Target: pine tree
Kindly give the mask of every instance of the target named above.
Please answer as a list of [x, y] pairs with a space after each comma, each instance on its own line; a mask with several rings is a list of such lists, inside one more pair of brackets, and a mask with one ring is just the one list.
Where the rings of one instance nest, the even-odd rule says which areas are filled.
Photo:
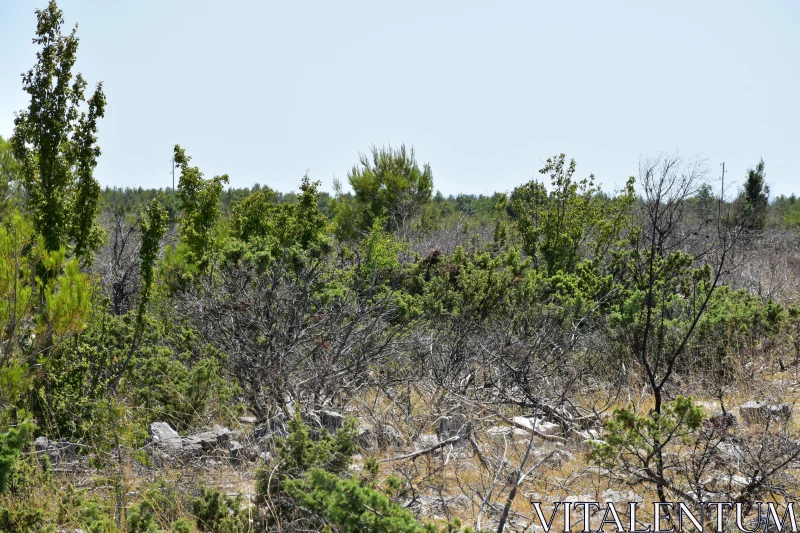
[[762, 158], [755, 168], [748, 169], [748, 174], [741, 197], [742, 202], [741, 219], [744, 226], [749, 229], [754, 230], [760, 230], [764, 228], [768, 202], [769, 188], [765, 182], [765, 165]]
[[430, 201], [433, 189], [433, 180], [430, 165], [424, 164], [421, 169], [416, 160], [413, 148], [409, 150], [403, 145], [398, 149], [372, 147], [371, 158], [366, 154], [361, 155], [359, 165], [355, 165], [348, 174], [348, 181], [355, 193], [354, 198], [348, 198], [341, 193], [341, 185], [338, 181], [335, 185], [339, 191], [339, 199], [336, 216], [340, 235], [352, 237], [369, 232], [377, 218], [384, 218], [386, 230], [394, 231], [407, 229], [414, 217], [418, 215], [424, 205]]

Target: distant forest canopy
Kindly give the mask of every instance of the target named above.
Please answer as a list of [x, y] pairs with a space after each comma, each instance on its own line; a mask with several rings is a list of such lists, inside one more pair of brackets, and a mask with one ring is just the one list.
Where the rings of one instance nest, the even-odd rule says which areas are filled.
[[[494, 220], [498, 213], [497, 209], [499, 204], [508, 198], [509, 193], [496, 192], [491, 195], [475, 194], [451, 194], [446, 196], [437, 190], [430, 200], [441, 218], [445, 218], [460, 213], [467, 214], [485, 222]], [[135, 210], [135, 206], [144, 205], [157, 195], [160, 190], [164, 193], [167, 205], [173, 204], [177, 210], [178, 201], [170, 202], [169, 197], [176, 198], [176, 193], [169, 188], [161, 189], [134, 187], [115, 187], [105, 187], [102, 193], [101, 203], [105, 208], [113, 211], [121, 208], [125, 210]], [[796, 194], [769, 197], [769, 187], [765, 184], [768, 202], [765, 217], [765, 228], [782, 229], [800, 228], [800, 205]], [[296, 203], [298, 196], [297, 191], [285, 192], [275, 191], [266, 185], [256, 184], [250, 187], [230, 187], [223, 189], [219, 199], [223, 213], [229, 213], [234, 204], [256, 191], [269, 190], [274, 193], [272, 200], [275, 204]], [[316, 196], [320, 211], [328, 217], [333, 217], [333, 206], [336, 196], [320, 190]], [[727, 204], [743, 201], [746, 193], [743, 187], [732, 201], [728, 199]], [[700, 197], [717, 192], [709, 190], [697, 191], [695, 196]], [[611, 197], [606, 191], [599, 190], [594, 195], [607, 199]], [[353, 192], [342, 193], [345, 198], [353, 198]], [[173, 212], [177, 217], [177, 211], [170, 209], [171, 218], [174, 222]]]
[[[748, 201], [762, 204], [761, 223], [764, 229], [791, 229], [800, 227], [800, 206], [796, 194], [769, 197], [765, 162], [761, 161], [743, 177], [743, 184], [732, 198], [726, 198], [725, 205], [742, 206]], [[468, 216], [474, 221], [482, 223], [495, 222], [502, 206], [508, 201], [513, 201], [515, 193], [496, 192], [491, 195], [460, 194], [444, 196], [441, 192], [437, 191], [418, 201], [426, 206], [427, 223], [441, 223], [459, 216]], [[137, 213], [160, 193], [172, 225], [178, 220], [180, 203], [177, 191], [170, 188], [160, 189], [136, 187], [107, 187], [100, 194], [99, 205], [102, 210], [112, 213]], [[0, 206], [12, 202], [22, 206], [24, 190], [17, 175], [20, 165], [14, 158], [9, 141], [0, 137]], [[268, 186], [257, 183], [250, 187], [227, 187], [222, 189], [218, 200], [222, 214], [230, 214], [234, 205], [253, 193], [267, 191], [270, 204], [294, 204], [299, 197], [296, 191], [284, 192], [274, 190]], [[340, 186], [333, 194], [322, 191], [315, 192], [319, 211], [330, 219], [334, 218], [337, 199], [341, 202], [352, 202], [355, 194], [349, 191], [344, 192]], [[691, 195], [699, 201], [719, 194], [707, 184], [700, 187]], [[592, 196], [606, 201], [615, 195], [599, 188], [592, 189]], [[372, 150], [390, 153], [391, 147]], [[541, 184], [547, 188], [550, 184]]]

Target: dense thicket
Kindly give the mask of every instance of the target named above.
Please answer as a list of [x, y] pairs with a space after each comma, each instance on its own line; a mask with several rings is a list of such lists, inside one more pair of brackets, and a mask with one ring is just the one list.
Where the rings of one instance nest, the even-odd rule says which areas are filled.
[[[671, 447], [688, 439], [698, 450], [720, 437], [705, 430], [702, 413], [681, 388], [725, 391], [761, 354], [778, 345], [795, 350], [780, 358], [781, 369], [800, 362], [796, 229], [800, 226], [800, 205], [793, 196], [769, 201], [763, 160], [748, 172], [740, 196], [730, 200], [717, 195], [701, 162], [664, 154], [646, 160], [622, 190], [605, 194], [562, 153], [548, 160], [540, 172], [549, 182], [534, 180], [492, 197], [435, 194], [431, 165], [418, 163], [413, 149], [373, 148], [347, 175], [353, 193], [324, 194], [307, 175], [294, 193], [283, 194], [264, 186], [225, 190], [228, 175], [206, 178], [180, 146], [173, 147], [180, 178], [177, 190], [100, 189], [92, 173], [100, 151], [96, 132], [106, 104], [101, 84], [87, 101], [83, 77], [72, 74], [78, 43], [76, 33], [61, 34], [62, 15], [53, 1], [38, 13], [38, 62], [23, 80], [31, 105], [19, 114], [13, 139], [0, 144], [0, 531], [21, 531], [48, 518], [21, 503], [42, 480], [23, 453], [31, 436], [44, 435], [110, 453], [144, 444], [149, 423], [164, 420], [180, 431], [233, 421], [245, 411], [262, 421], [293, 415], [288, 438], [277, 445], [275, 469], [258, 473], [260, 521], [265, 527], [357, 531], [422, 531], [425, 527], [390, 498], [406, 489], [396, 477], [377, 482], [377, 462], [357, 476], [348, 469], [358, 433], [351, 420], [334, 435], [309, 433], [301, 415], [323, 409], [345, 412], [357, 397], [381, 397], [412, 414], [412, 389], [429, 387], [438, 404], [509, 416], [519, 412], [542, 412], [571, 432], [587, 429], [581, 422], [616, 404], [622, 392], [641, 388], [653, 400], [651, 409], [617, 409], [606, 421], [607, 438], [592, 452], [594, 461], [613, 470], [623, 482], [652, 486], [663, 502], [672, 494], [701, 494], [687, 477], [697, 463], [677, 464]], [[197, 522], [171, 521], [173, 531], [242, 531], [250, 527], [236, 501], [206, 489], [191, 507]], [[78, 520], [106, 530], [156, 531], [154, 510], [143, 504], [110, 512], [115, 520], [105, 521], [96, 501], [80, 499]], [[745, 490], [728, 496], [748, 501], [777, 489], [779, 467], [757, 470]], [[799, 453], [795, 446], [774, 446], [764, 464], [785, 466]], [[773, 271], [757, 266], [766, 259]]]

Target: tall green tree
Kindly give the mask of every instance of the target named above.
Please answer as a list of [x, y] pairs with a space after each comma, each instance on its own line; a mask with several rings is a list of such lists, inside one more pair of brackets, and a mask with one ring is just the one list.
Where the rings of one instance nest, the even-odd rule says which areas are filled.
[[754, 168], [748, 169], [748, 175], [740, 199], [742, 204], [741, 211], [741, 219], [744, 226], [751, 230], [760, 230], [764, 228], [768, 202], [769, 188], [765, 181], [765, 164], [762, 158]]
[[433, 189], [433, 180], [430, 164], [418, 165], [413, 148], [408, 151], [404, 144], [398, 149], [373, 147], [370, 154], [361, 154], [359, 164], [354, 166], [348, 174], [348, 181], [354, 192], [354, 197], [350, 200], [341, 194], [341, 185], [336, 183], [340, 199], [336, 216], [340, 235], [354, 237], [369, 232], [377, 218], [384, 218], [386, 230], [393, 231], [408, 229], [413, 219], [420, 213], [423, 206], [430, 201]]
[[544, 184], [534, 180], [517, 188], [512, 192], [507, 210], [520, 233], [526, 254], [531, 258], [535, 267], [545, 269], [550, 276], [557, 272], [572, 273], [583, 258], [601, 258], [619, 238], [629, 221], [630, 210], [634, 200], [633, 179], [628, 181], [624, 190], [613, 200], [605, 197], [595, 184], [593, 175], [580, 181], [574, 178], [576, 164], [574, 160], [567, 162], [565, 153], [547, 160], [546, 165], [539, 172], [550, 177], [551, 189], [549, 194]]
[[229, 179], [227, 174], [209, 179], [204, 178], [198, 167], [190, 167], [189, 163], [191, 159], [179, 145], [174, 146], [174, 159], [181, 171], [178, 189], [178, 193], [181, 204], [182, 214], [180, 223], [182, 243], [186, 245], [188, 262], [203, 269], [209, 262], [209, 255], [212, 251], [213, 237], [213, 232], [220, 215], [219, 203], [223, 188], [223, 184], [227, 184]]
[[95, 222], [101, 188], [93, 175], [100, 152], [97, 142], [97, 120], [103, 117], [106, 102], [101, 83], [97, 84], [95, 91], [89, 99], [85, 98], [87, 83], [80, 73], [73, 75], [79, 39], [76, 34], [77, 26], [68, 34], [62, 34], [63, 16], [55, 1], [51, 0], [46, 9], [36, 11], [38, 21], [34, 43], [40, 46], [35, 66], [23, 75], [23, 87], [30, 97], [28, 109], [21, 111], [15, 119], [15, 128], [11, 143], [15, 157], [21, 164], [22, 183], [35, 229], [43, 237], [46, 250], [55, 252], [63, 245], [72, 244], [74, 254], [85, 263], [91, 262], [92, 251], [100, 244], [101, 234]]

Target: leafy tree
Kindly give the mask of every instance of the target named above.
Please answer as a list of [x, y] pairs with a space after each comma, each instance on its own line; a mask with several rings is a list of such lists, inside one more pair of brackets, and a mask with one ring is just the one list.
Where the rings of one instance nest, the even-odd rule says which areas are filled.
[[788, 197], [784, 195], [782, 195], [775, 199], [775, 205], [779, 214], [781, 225], [785, 228], [795, 228], [800, 227], [800, 202], [798, 202], [795, 193]]
[[213, 231], [220, 216], [219, 204], [224, 184], [228, 183], [228, 175], [217, 176], [211, 179], [204, 179], [203, 175], [197, 167], [190, 167], [188, 163], [191, 159], [179, 145], [174, 146], [174, 159], [181, 171], [178, 189], [182, 212], [180, 223], [182, 243], [187, 247], [187, 262], [203, 271], [210, 263], [210, 257], [213, 247]]
[[424, 164], [421, 169], [416, 160], [414, 150], [407, 150], [404, 144], [398, 149], [373, 147], [371, 151], [371, 160], [368, 154], [361, 154], [359, 164], [353, 166], [348, 175], [348, 181], [354, 192], [354, 196], [351, 200], [342, 195], [341, 184], [337, 184], [339, 195], [336, 217], [340, 235], [351, 237], [370, 230], [376, 218], [383, 217], [388, 231], [405, 230], [409, 228], [413, 218], [420, 213], [421, 208], [430, 201], [433, 188], [433, 179], [430, 165]]
[[[62, 34], [63, 16], [55, 1], [51, 0], [46, 9], [37, 11], [38, 23], [34, 43], [41, 46], [37, 64], [23, 76], [23, 87], [30, 97], [30, 106], [15, 117], [15, 129], [11, 142], [15, 156], [21, 165], [22, 182], [26, 195], [27, 205], [37, 232], [43, 237], [45, 250], [52, 252], [71, 242], [76, 256], [86, 263], [91, 262], [92, 251], [99, 245], [101, 234], [95, 223], [101, 187], [92, 175], [100, 153], [96, 136], [98, 119], [104, 116], [106, 100], [100, 83], [91, 97], [85, 101], [86, 82], [81, 74], [72, 75], [78, 47], [77, 27], [68, 35]], [[88, 109], [80, 111], [84, 102]]]
[[547, 160], [547, 164], [538, 172], [551, 176], [551, 190], [549, 194], [542, 183], [532, 181], [513, 190], [507, 209], [522, 237], [525, 252], [533, 260], [535, 268], [544, 268], [551, 276], [559, 271], [567, 273], [574, 272], [579, 262], [584, 258], [603, 257], [625, 229], [633, 199], [633, 179], [629, 180], [623, 193], [613, 201], [605, 199], [595, 185], [593, 175], [578, 182], [573, 178], [576, 167], [574, 159], [567, 166], [565, 154]]
[[140, 338], [144, 322], [145, 313], [152, 293], [155, 263], [158, 255], [160, 242], [167, 230], [167, 213], [161, 202], [161, 198], [157, 196], [150, 203], [144, 215], [140, 219], [141, 243], [139, 254], [141, 264], [140, 268], [142, 280], [142, 286], [140, 294], [134, 336], [129, 352], [118, 372], [112, 387], [116, 391], [117, 384], [128, 367]]

